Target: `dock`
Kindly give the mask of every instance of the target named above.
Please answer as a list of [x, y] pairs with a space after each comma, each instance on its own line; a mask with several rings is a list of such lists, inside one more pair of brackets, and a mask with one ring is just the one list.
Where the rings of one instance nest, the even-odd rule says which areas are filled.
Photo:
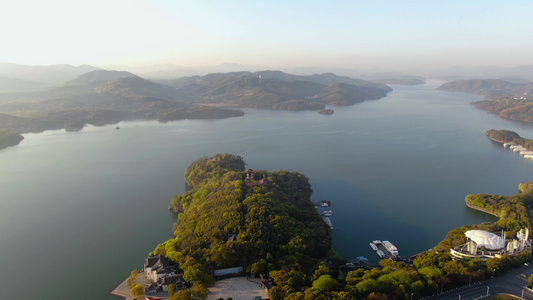
[[325, 223], [329, 226], [330, 230], [339, 230], [339, 228], [335, 228], [332, 223], [330, 218], [325, 216], [322, 216], [323, 219]]

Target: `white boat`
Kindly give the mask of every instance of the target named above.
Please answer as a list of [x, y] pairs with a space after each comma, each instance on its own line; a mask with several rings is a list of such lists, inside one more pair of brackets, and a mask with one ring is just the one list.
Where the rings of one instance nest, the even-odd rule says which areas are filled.
[[390, 242], [388, 241], [383, 241], [382, 243], [385, 248], [391, 255], [395, 256], [399, 255], [398, 249]]
[[381, 258], [385, 258], [385, 255], [382, 250], [379, 249], [376, 251], [377, 255]]
[[378, 250], [377, 246], [373, 243], [369, 243], [369, 244], [373, 251], [377, 251]]
[[379, 240], [374, 240], [372, 243], [376, 245], [379, 245], [383, 243]]
[[325, 211], [321, 214], [324, 216], [328, 216], [327, 217], [335, 215], [334, 214], [332, 210], [328, 210], [330, 211]]
[[330, 229], [334, 229], [334, 228], [330, 219], [329, 218], [329, 217], [322, 216], [324, 217], [322, 217], [324, 221], [327, 225], [328, 225]]

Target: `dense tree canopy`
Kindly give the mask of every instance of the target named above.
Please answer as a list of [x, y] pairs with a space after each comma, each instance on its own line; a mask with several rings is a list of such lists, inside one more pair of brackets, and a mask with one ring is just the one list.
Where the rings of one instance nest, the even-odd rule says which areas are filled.
[[175, 237], [157, 247], [154, 253], [164, 254], [184, 271], [184, 280], [208, 283], [211, 280], [209, 274], [211, 270], [220, 268], [242, 266], [251, 274], [267, 274], [273, 270], [282, 273], [272, 273], [274, 279], [295, 289], [310, 285], [312, 279], [305, 274], [312, 274], [319, 261], [327, 257], [331, 250], [331, 239], [329, 229], [318, 213], [310, 199], [312, 190], [307, 178], [296, 172], [281, 171], [271, 172], [256, 170], [251, 180], [246, 179], [245, 164], [241, 157], [229, 154], [220, 154], [213, 157], [199, 159], [191, 164], [184, 175], [191, 190], [172, 199], [172, 207], [180, 212], [175, 228]]

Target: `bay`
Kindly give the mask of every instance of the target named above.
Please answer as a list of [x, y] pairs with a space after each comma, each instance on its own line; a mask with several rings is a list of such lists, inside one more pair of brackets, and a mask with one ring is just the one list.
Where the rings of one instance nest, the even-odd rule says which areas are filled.
[[135, 269], [140, 269], [146, 255], [160, 243], [172, 236], [173, 214], [166, 209], [172, 196], [186, 191], [183, 175], [188, 165], [198, 158], [223, 153], [242, 155], [249, 168], [273, 171], [280, 169], [300, 172], [309, 178], [314, 190], [312, 201], [330, 200], [335, 214], [331, 219], [338, 231], [333, 232], [334, 249], [347, 260], [362, 255], [376, 261], [377, 257], [367, 244], [374, 239], [391, 240], [403, 255], [411, 255], [430, 248], [443, 239], [448, 231], [461, 225], [493, 221], [494, 217], [466, 208], [463, 200], [467, 194], [478, 193], [514, 195], [520, 182], [533, 181], [533, 163], [489, 140], [484, 134], [487, 129], [510, 129], [527, 138], [533, 138], [533, 125], [500, 118], [474, 108], [470, 103], [482, 98], [471, 94], [437, 91], [438, 80], [419, 86], [392, 86], [394, 90], [387, 97], [347, 107], [334, 107], [334, 115], [320, 115], [315, 112], [292, 112], [246, 109], [244, 117], [221, 120], [186, 120], [161, 124], [154, 121], [121, 122], [118, 126], [88, 127], [79, 132], [49, 131], [38, 134], [26, 134], [23, 142], [18, 146], [0, 150], [0, 293], [5, 299], [118, 299], [108, 293]]

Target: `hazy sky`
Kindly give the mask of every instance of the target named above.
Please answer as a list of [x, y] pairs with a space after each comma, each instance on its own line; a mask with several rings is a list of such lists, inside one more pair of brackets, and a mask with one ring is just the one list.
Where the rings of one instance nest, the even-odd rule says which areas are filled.
[[68, 63], [97, 65], [114, 64], [140, 65], [157, 64], [172, 64], [184, 66], [199, 66], [235, 63], [271, 68], [308, 66], [398, 70], [407, 68], [492, 65], [505, 66], [533, 64], [533, 1], [476, 1], [460, 0], [432, 1], [428, 0], [414, 1], [403, 0], [393, 1], [311, 1], [271, 0], [267, 1], [137, 0], [15, 0], [0, 3], [0, 62], [8, 62], [35, 65]]

